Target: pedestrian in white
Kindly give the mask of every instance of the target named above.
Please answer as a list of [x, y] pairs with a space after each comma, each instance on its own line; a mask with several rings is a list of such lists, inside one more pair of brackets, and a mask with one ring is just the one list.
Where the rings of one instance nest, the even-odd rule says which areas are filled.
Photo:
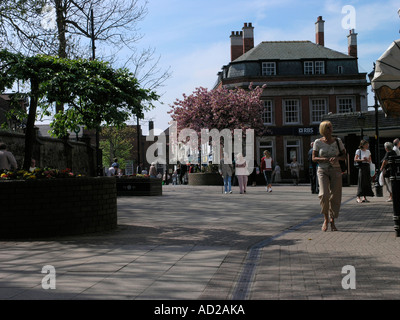
[[248, 180], [248, 176], [249, 174], [246, 160], [241, 153], [238, 153], [237, 158], [235, 165], [235, 172], [238, 179], [240, 194], [246, 193], [246, 189]]
[[296, 157], [293, 157], [292, 161], [290, 165], [291, 175], [293, 180], [293, 184], [297, 186], [299, 181], [299, 169], [300, 171], [299, 163], [297, 161]]
[[276, 163], [275, 167], [272, 173], [272, 181], [275, 182], [281, 182], [281, 171], [280, 167], [278, 163]]

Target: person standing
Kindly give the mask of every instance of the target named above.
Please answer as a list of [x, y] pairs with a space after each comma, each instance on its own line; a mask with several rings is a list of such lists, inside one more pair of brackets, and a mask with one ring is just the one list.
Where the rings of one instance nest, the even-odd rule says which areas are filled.
[[272, 182], [281, 182], [281, 171], [280, 167], [278, 163], [276, 163], [274, 169], [272, 173]]
[[235, 165], [235, 173], [237, 177], [239, 186], [240, 194], [246, 193], [246, 190], [248, 178], [248, 169], [247, 164], [245, 159], [241, 153], [238, 153], [237, 158]]
[[[321, 210], [321, 212], [324, 216], [324, 221], [321, 229], [325, 232], [328, 228], [330, 222], [332, 231], [338, 231], [335, 225], [335, 221], [339, 216], [342, 194], [342, 175], [340, 167], [339, 160], [344, 160], [346, 157], [346, 151], [340, 138], [337, 138], [332, 135], [333, 131], [333, 127], [331, 122], [326, 120], [320, 123], [319, 130], [322, 137], [315, 140], [313, 147], [313, 155], [312, 160], [319, 163], [317, 173], [319, 185], [319, 195]], [[341, 150], [342, 156], [339, 156]]]
[[388, 164], [389, 157], [398, 155], [397, 154], [393, 149], [393, 144], [389, 142], [384, 142], [384, 147], [386, 152], [381, 165], [380, 170], [382, 173], [384, 178], [384, 182], [386, 186], [386, 188], [389, 194], [389, 199], [388, 197], [387, 201], [393, 201], [392, 191], [392, 187], [390, 179], [390, 167]]
[[293, 184], [297, 186], [299, 182], [299, 173], [300, 169], [299, 164], [296, 157], [293, 157], [292, 161], [290, 165], [291, 175], [293, 180]]
[[261, 171], [263, 172], [266, 183], [266, 188], [267, 192], [272, 192], [272, 178], [273, 164], [273, 160], [269, 152], [270, 151], [265, 150], [264, 152], [264, 156], [261, 160]]
[[156, 178], [157, 176], [157, 172], [156, 165], [153, 161], [153, 163], [151, 163], [151, 165], [149, 169], [149, 174], [150, 178]]
[[312, 160], [313, 148], [313, 146], [314, 142], [311, 142], [310, 147], [311, 147], [308, 153], [309, 171], [309, 175], [311, 187], [311, 190], [312, 194], [316, 194], [317, 192], [317, 163]]
[[141, 174], [143, 166], [143, 164], [141, 161], [140, 163], [137, 167], [136, 170], [136, 174]]
[[358, 180], [357, 199], [357, 203], [368, 202], [370, 201], [365, 197], [370, 196], [375, 196], [372, 190], [371, 181], [370, 167], [371, 159], [371, 153], [369, 149], [369, 143], [365, 140], [361, 140], [360, 145], [355, 154], [354, 162], [358, 164]]
[[32, 173], [35, 171], [36, 167], [36, 160], [32, 158], [31, 161], [30, 167], [28, 171]]
[[13, 169], [17, 169], [18, 166], [16, 160], [14, 156], [11, 152], [7, 150], [7, 147], [5, 143], [0, 143], [0, 170], [2, 169], [9, 170]]
[[231, 187], [232, 185], [232, 177], [234, 170], [233, 164], [228, 162], [230, 162], [227, 154], [224, 154], [224, 158], [220, 160], [219, 171], [220, 173], [223, 178], [224, 184], [224, 192], [225, 194], [230, 193], [232, 193]]

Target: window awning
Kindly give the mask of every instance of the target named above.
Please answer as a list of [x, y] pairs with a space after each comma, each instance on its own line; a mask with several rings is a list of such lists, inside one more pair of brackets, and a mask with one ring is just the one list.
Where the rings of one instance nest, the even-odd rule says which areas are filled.
[[371, 81], [372, 87], [376, 95], [379, 100], [383, 110], [387, 116], [400, 117], [400, 40], [395, 40], [376, 62], [374, 77]]

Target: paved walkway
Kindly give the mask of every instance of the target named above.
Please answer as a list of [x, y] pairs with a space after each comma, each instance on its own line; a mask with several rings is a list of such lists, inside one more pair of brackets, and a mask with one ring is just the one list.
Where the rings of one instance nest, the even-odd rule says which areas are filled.
[[[277, 185], [270, 194], [262, 186], [248, 187], [248, 193], [241, 196], [235, 186], [233, 194], [223, 194], [220, 186], [163, 186], [163, 197], [122, 197], [118, 199], [118, 230], [100, 234], [29, 241], [0, 241], [0, 299], [22, 300], [27, 299], [123, 299], [166, 299], [217, 300], [302, 299], [400, 299], [400, 239], [394, 236], [392, 204], [385, 202], [386, 198], [372, 198], [370, 203], [357, 204], [355, 200], [356, 187], [343, 187], [343, 202], [340, 217], [337, 221], [338, 232], [321, 232], [322, 217], [319, 213], [319, 202], [316, 195], [311, 194], [309, 186]], [[343, 289], [342, 280], [352, 275], [356, 275], [344, 284], [356, 284], [356, 289]], [[55, 270], [55, 283], [51, 281], [51, 274], [43, 266], [53, 266]], [[342, 273], [343, 266], [353, 266], [352, 273]], [[44, 289], [54, 285], [56, 289]]]

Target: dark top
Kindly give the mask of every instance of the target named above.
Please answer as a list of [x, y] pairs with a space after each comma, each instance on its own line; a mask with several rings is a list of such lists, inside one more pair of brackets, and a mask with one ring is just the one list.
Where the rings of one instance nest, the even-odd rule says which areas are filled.
[[[385, 156], [383, 157], [382, 161], [389, 160], [389, 157], [393, 156], [397, 156], [396, 152], [393, 150], [386, 152]], [[386, 173], [385, 171], [384, 177], [390, 177], [390, 165], [388, 164], [387, 163], [384, 169], [386, 169]]]

